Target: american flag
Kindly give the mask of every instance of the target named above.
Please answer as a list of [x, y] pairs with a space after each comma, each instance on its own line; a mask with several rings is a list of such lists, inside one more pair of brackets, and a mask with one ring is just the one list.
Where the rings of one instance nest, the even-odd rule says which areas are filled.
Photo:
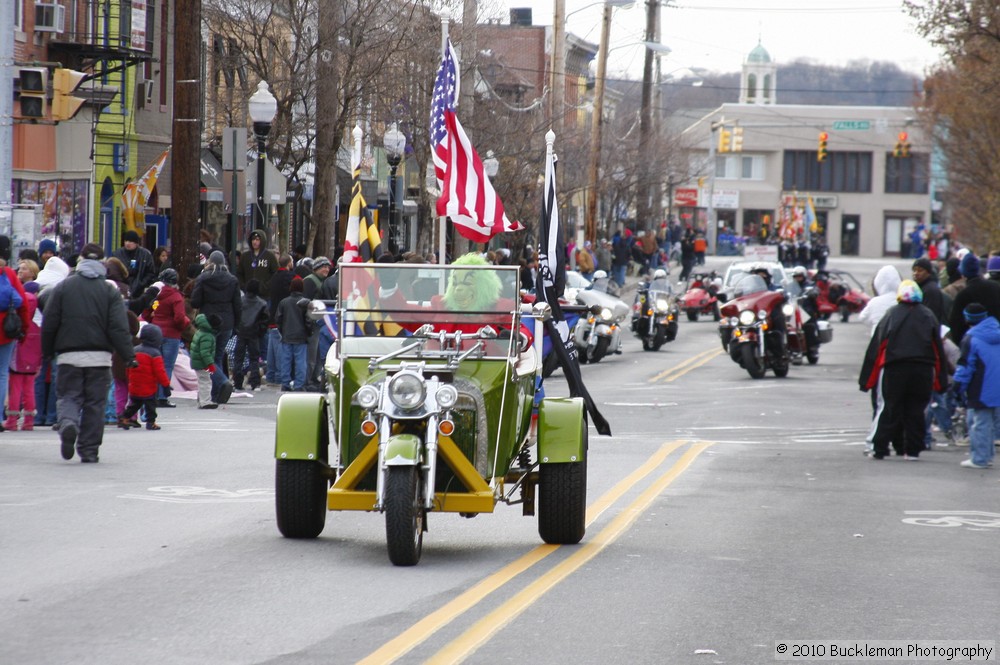
[[475, 242], [486, 242], [497, 233], [520, 230], [524, 227], [518, 222], [511, 222], [504, 213], [504, 207], [483, 169], [482, 163], [457, 117], [455, 108], [459, 90], [459, 74], [456, 55], [449, 39], [435, 82], [430, 119], [430, 134], [435, 173], [441, 194], [437, 202], [437, 214], [450, 216], [461, 236]]

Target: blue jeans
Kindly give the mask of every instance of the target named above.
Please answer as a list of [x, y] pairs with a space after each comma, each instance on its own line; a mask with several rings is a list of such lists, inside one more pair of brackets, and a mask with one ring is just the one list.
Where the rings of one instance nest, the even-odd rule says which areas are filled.
[[280, 381], [283, 388], [291, 390], [294, 378], [294, 390], [303, 390], [306, 382], [307, 372], [307, 343], [293, 344], [281, 342], [280, 346], [281, 354], [281, 364]]
[[928, 450], [931, 448], [932, 439], [931, 428], [932, 423], [936, 423], [943, 433], [949, 433], [952, 429], [951, 418], [954, 411], [954, 407], [951, 397], [949, 393], [944, 393], [932, 392], [931, 399], [926, 414], [926, 427], [925, 444]]
[[8, 388], [9, 365], [14, 351], [16, 347], [16, 342], [12, 341], [5, 344], [0, 345], [0, 409], [5, 404], [7, 396]]
[[970, 450], [972, 462], [978, 465], [984, 466], [992, 462], [995, 453], [994, 446], [994, 440], [1000, 436], [1000, 407], [979, 409], [969, 409], [970, 421]]
[[625, 279], [627, 264], [620, 265], [612, 265], [612, 277], [617, 284], [623, 287], [625, 284]]
[[212, 375], [212, 401], [216, 403], [221, 386], [229, 382], [228, 376], [226, 375], [223, 362], [226, 355], [226, 344], [232, 336], [232, 329], [223, 330], [216, 334], [216, 351], [214, 364], [216, 370]]
[[265, 380], [270, 383], [278, 383], [281, 376], [281, 345], [280, 334], [276, 327], [268, 328], [267, 337], [266, 364], [267, 364]]
[[[172, 374], [180, 348], [181, 340], [172, 338], [165, 337], [162, 342], [161, 353], [165, 370], [168, 378], [172, 378]], [[162, 387], [158, 387], [156, 397], [159, 399], [166, 399], [166, 393]]]
[[[57, 365], [55, 359], [51, 361], [43, 360], [35, 380], [36, 414], [35, 424], [43, 426], [55, 424], [57, 420], [56, 388], [57, 384]], [[45, 381], [50, 369], [51, 371], [50, 383]]]

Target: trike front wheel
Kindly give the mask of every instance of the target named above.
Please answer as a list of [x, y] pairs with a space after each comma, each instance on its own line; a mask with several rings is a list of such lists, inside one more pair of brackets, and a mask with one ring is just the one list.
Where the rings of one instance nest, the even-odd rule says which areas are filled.
[[385, 507], [387, 544], [390, 561], [396, 566], [411, 566], [417, 564], [421, 556], [424, 525], [424, 510], [421, 504], [421, 487], [419, 466], [394, 466], [388, 468], [385, 490]]

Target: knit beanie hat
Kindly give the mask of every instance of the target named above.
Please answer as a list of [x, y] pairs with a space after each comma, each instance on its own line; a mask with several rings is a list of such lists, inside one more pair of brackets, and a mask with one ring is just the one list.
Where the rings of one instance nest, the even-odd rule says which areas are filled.
[[970, 278], [978, 277], [980, 275], [981, 267], [979, 257], [972, 252], [968, 252], [961, 260], [959, 270], [963, 277]]
[[220, 251], [217, 250], [212, 252], [209, 256], [209, 262], [216, 265], [223, 266], [226, 264], [225, 255]]
[[921, 268], [927, 272], [935, 275], [935, 271], [931, 262], [929, 259], [924, 257], [918, 259], [912, 264], [912, 268]]
[[971, 325], [974, 325], [984, 320], [989, 316], [988, 312], [984, 306], [978, 303], [972, 303], [963, 310], [963, 314], [965, 321]]
[[124, 232], [123, 239], [124, 242], [129, 242], [140, 243], [141, 239], [139, 235], [136, 231], [131, 230]]
[[207, 258], [212, 252], [212, 245], [206, 242], [201, 242], [199, 245], [199, 252]]
[[996, 272], [1000, 272], [1000, 256], [993, 256], [989, 258], [987, 265], [987, 272], [992, 273]]
[[946, 267], [946, 272], [948, 276], [949, 282], [954, 282], [961, 278], [962, 276], [959, 270], [960, 260], [956, 257], [952, 257], [947, 260]]
[[904, 303], [922, 303], [922, 291], [918, 285], [912, 280], [904, 280], [897, 289], [897, 302]]

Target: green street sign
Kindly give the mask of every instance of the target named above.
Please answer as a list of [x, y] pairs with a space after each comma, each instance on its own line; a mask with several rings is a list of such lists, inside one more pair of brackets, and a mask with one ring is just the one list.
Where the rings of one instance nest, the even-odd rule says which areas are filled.
[[870, 121], [866, 120], [842, 120], [834, 122], [832, 128], [834, 131], [841, 130], [868, 130], [872, 127]]

